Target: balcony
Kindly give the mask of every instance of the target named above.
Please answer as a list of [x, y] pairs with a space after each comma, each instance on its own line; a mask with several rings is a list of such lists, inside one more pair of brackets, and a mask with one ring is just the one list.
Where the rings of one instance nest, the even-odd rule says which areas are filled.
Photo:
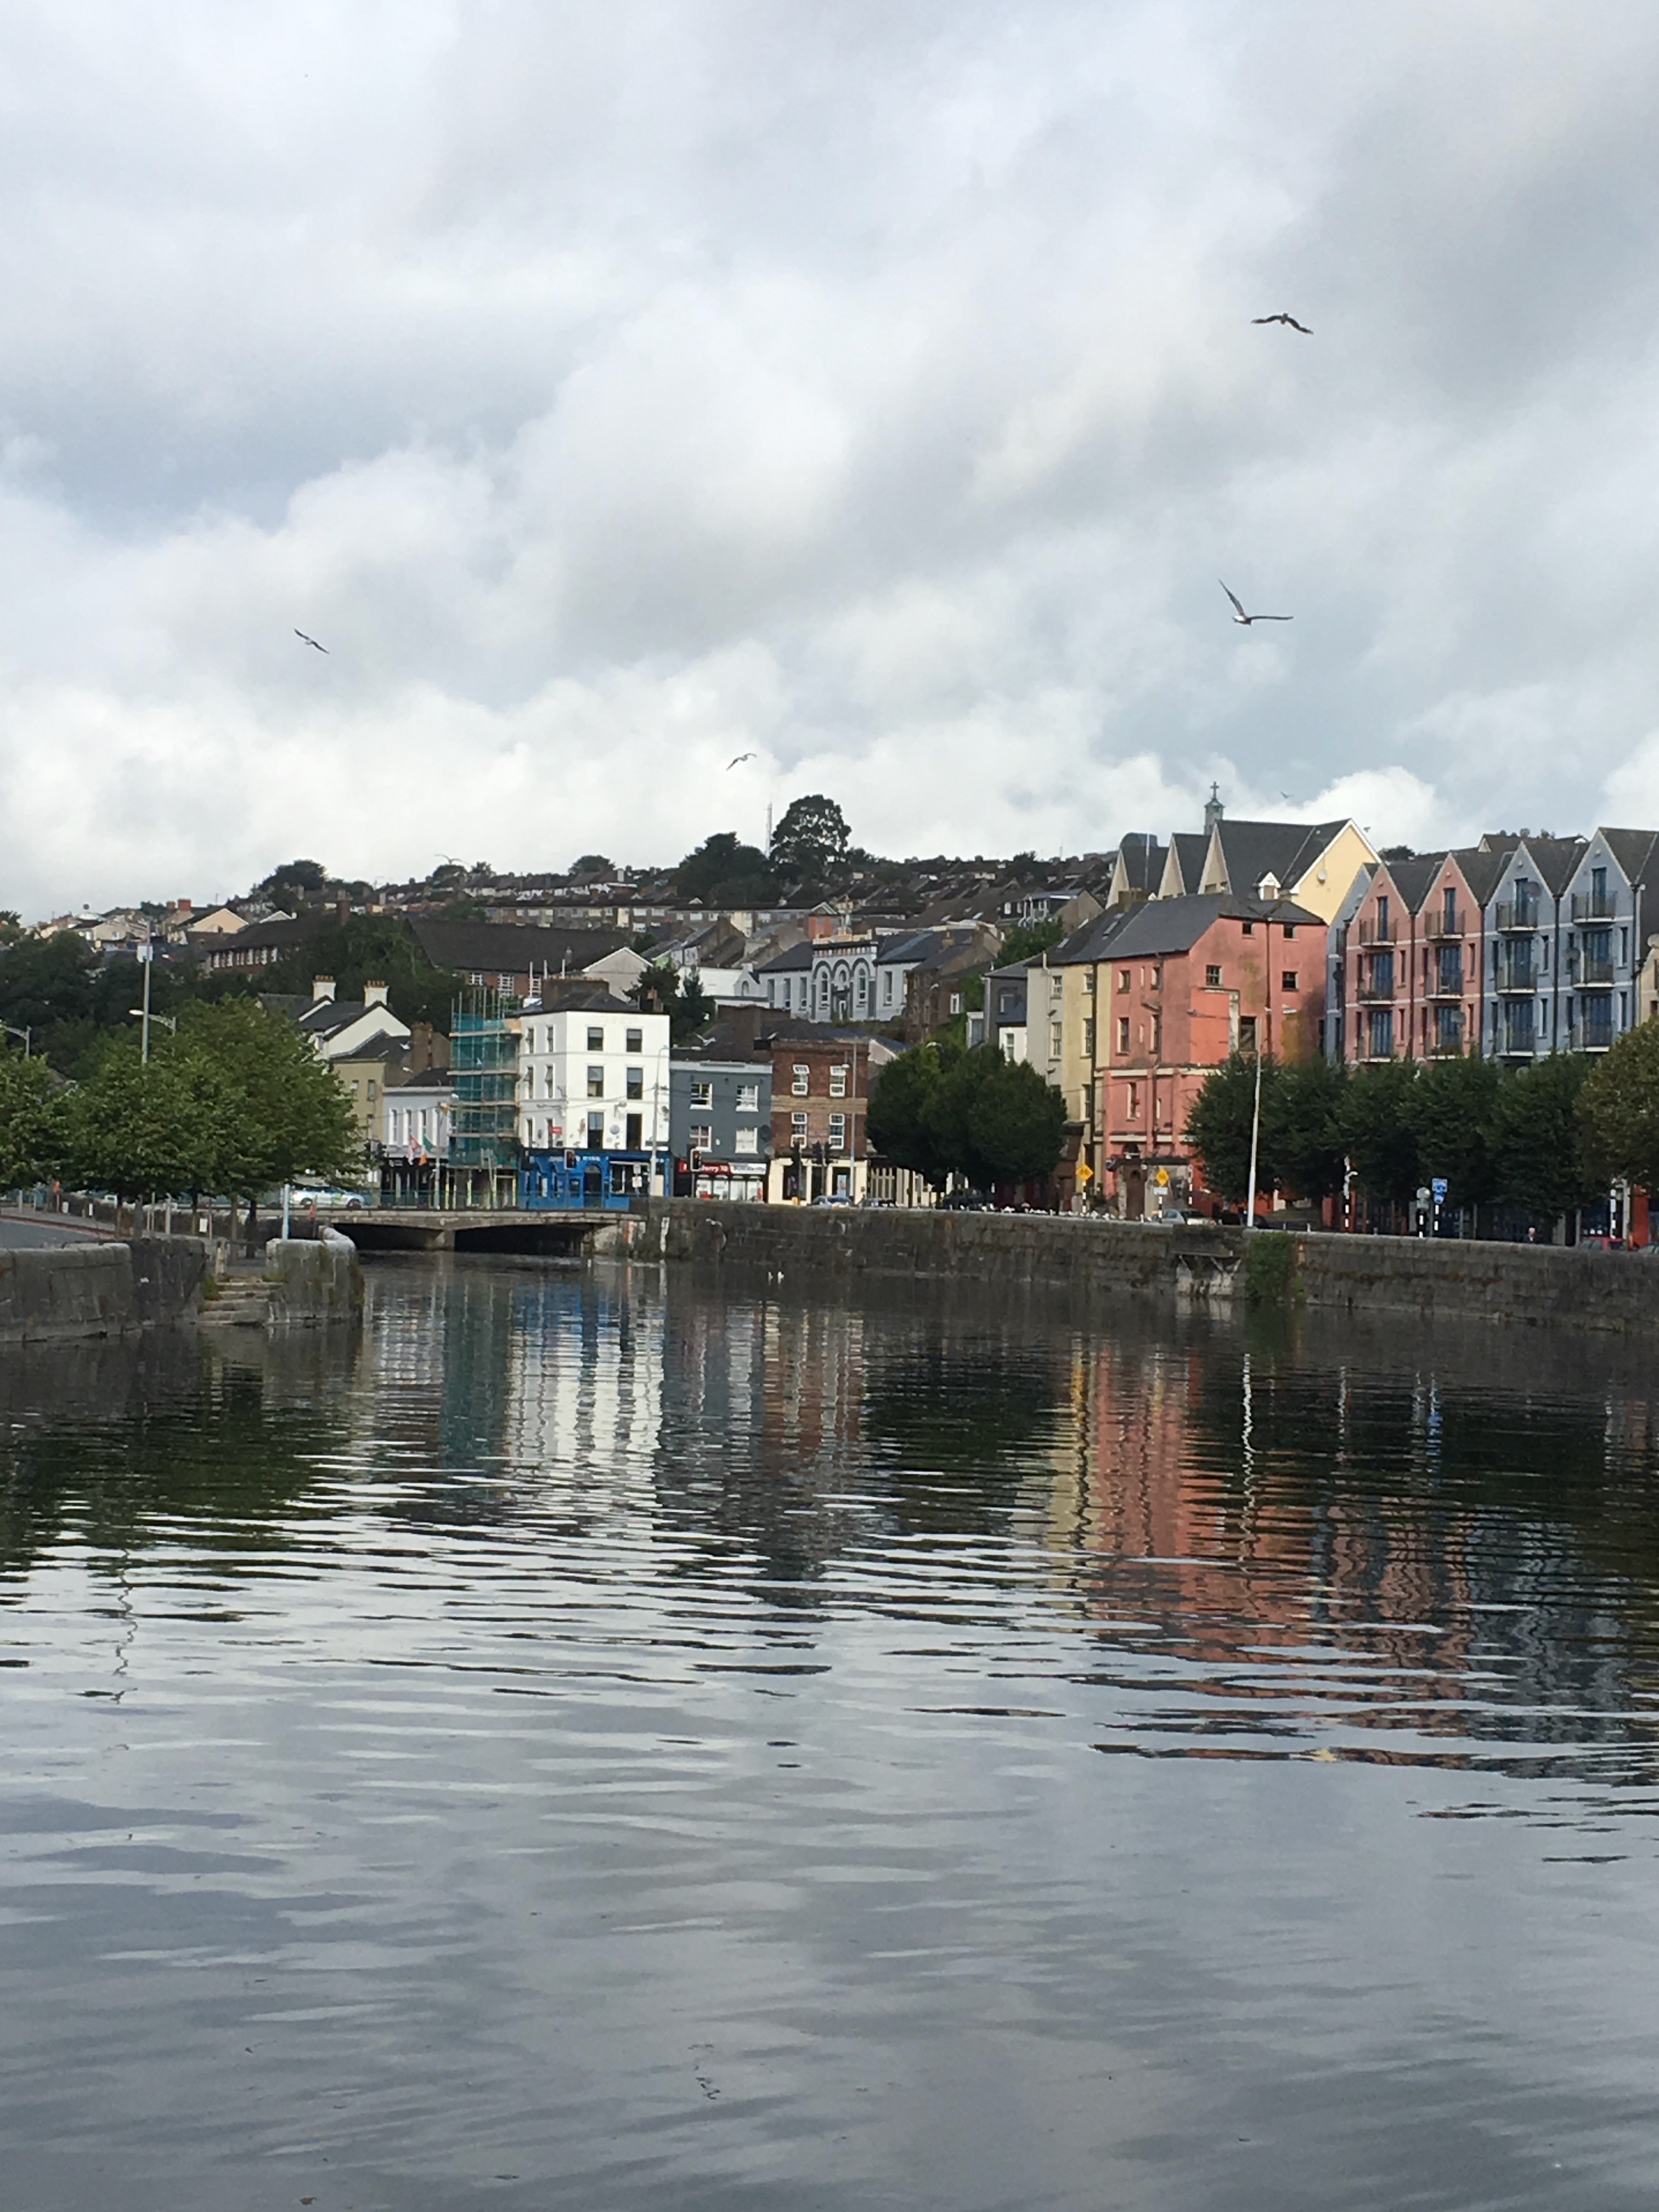
[[1499, 1058], [1531, 1058], [1535, 1056], [1537, 1049], [1537, 1037], [1535, 1030], [1529, 1029], [1522, 1030], [1518, 1028], [1504, 1033], [1497, 1048]]
[[1393, 945], [1397, 940], [1397, 925], [1393, 920], [1384, 922], [1362, 920], [1358, 925], [1358, 940], [1361, 945]]
[[1449, 915], [1443, 909], [1437, 913], [1431, 913], [1425, 917], [1423, 934], [1431, 942], [1460, 940], [1468, 933], [1467, 914], [1458, 909]]
[[1575, 924], [1606, 921], [1615, 918], [1615, 903], [1611, 894], [1605, 892], [1593, 892], [1587, 894], [1574, 894], [1571, 899], [1571, 921]]
[[1614, 981], [1614, 963], [1610, 957], [1594, 958], [1586, 957], [1579, 959], [1571, 980], [1581, 988], [1609, 988]]
[[1461, 1057], [1464, 1051], [1464, 1041], [1460, 1025], [1443, 1031], [1437, 1030], [1429, 1045], [1429, 1054], [1431, 1058]]
[[1464, 994], [1465, 981], [1461, 967], [1451, 970], [1431, 970], [1424, 994], [1429, 1000], [1461, 1000]]
[[1569, 1049], [1575, 1052], [1598, 1053], [1608, 1050], [1615, 1040], [1615, 1033], [1610, 1018], [1605, 1022], [1579, 1020], [1572, 1024], [1569, 1033]]
[[1363, 1005], [1392, 1005], [1396, 996], [1395, 984], [1391, 981], [1385, 983], [1362, 981], [1357, 986], [1354, 994], [1355, 1002]]
[[1500, 962], [1494, 988], [1500, 994], [1534, 994], [1540, 987], [1540, 970], [1531, 962]]
[[1499, 902], [1497, 910], [1496, 927], [1498, 931], [1510, 933], [1535, 931], [1540, 926], [1540, 911], [1538, 900], [1530, 897], [1523, 899], [1518, 897], [1511, 901]]

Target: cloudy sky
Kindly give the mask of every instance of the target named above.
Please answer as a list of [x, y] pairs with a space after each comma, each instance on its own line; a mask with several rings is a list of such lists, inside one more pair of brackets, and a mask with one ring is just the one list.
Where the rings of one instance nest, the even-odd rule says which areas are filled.
[[[532, 868], [586, 851], [671, 860], [717, 828], [761, 836], [768, 805], [822, 788], [876, 850], [1076, 851], [1192, 823], [1212, 776], [1234, 812], [1354, 813], [1379, 841], [1659, 819], [1659, 14], [1502, 0], [1321, 1], [841, 0], [823, 8], [749, 0], [294, 0], [291, 5], [1, 4], [0, 903], [29, 913], [140, 896], [222, 894], [301, 852], [344, 874], [423, 874], [441, 854]], [[1291, 624], [1234, 627], [1217, 579]], [[1249, 320], [1287, 307], [1313, 337]]]

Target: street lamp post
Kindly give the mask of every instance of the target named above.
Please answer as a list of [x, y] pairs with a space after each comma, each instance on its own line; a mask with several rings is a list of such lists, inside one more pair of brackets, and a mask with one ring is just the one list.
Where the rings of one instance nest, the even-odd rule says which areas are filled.
[[1245, 1225], [1246, 1231], [1254, 1231], [1261, 1114], [1262, 1049], [1261, 1027], [1270, 1025], [1272, 987], [1271, 945], [1271, 923], [1263, 918], [1264, 963], [1264, 986], [1263, 1009], [1255, 1035], [1254, 1098]]

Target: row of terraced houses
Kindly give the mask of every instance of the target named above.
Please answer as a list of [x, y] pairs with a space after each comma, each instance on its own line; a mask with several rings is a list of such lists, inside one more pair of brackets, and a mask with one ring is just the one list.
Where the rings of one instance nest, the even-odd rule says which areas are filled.
[[1602, 1052], [1638, 1021], [1659, 1016], [1659, 965], [1648, 940], [1659, 928], [1659, 832], [1603, 829], [1581, 838], [1494, 832], [1470, 848], [1407, 857], [1380, 856], [1352, 821], [1311, 824], [1231, 821], [1213, 797], [1201, 833], [1122, 839], [1107, 908], [1040, 958], [990, 974], [982, 1034], [1011, 1057], [1028, 1060], [1066, 1095], [1072, 1134], [1060, 1187], [1074, 1203], [1107, 1202], [1131, 1215], [1199, 1196], [1183, 1127], [1206, 1074], [1235, 1050], [1262, 1047], [1282, 1058], [1317, 1051], [1352, 1062], [1478, 1052], [1511, 1065], [1554, 1051]]

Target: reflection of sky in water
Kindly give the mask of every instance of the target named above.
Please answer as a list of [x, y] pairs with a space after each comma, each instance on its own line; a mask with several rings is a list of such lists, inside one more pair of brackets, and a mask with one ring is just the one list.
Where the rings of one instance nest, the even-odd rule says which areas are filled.
[[1645, 2203], [1659, 2143], [1650, 2102], [1654, 1652], [1653, 1401], [1636, 1368], [1595, 1347], [1310, 1334], [1295, 1346], [1199, 1325], [1089, 1327], [967, 1300], [817, 1307], [636, 1273], [457, 1264], [379, 1268], [363, 1355], [319, 1337], [199, 1357], [193, 1346], [87, 1347], [11, 1360], [0, 1381], [0, 1641], [8, 1754], [0, 1790], [7, 2197], [32, 2207], [460, 2206], [1447, 2207]]

